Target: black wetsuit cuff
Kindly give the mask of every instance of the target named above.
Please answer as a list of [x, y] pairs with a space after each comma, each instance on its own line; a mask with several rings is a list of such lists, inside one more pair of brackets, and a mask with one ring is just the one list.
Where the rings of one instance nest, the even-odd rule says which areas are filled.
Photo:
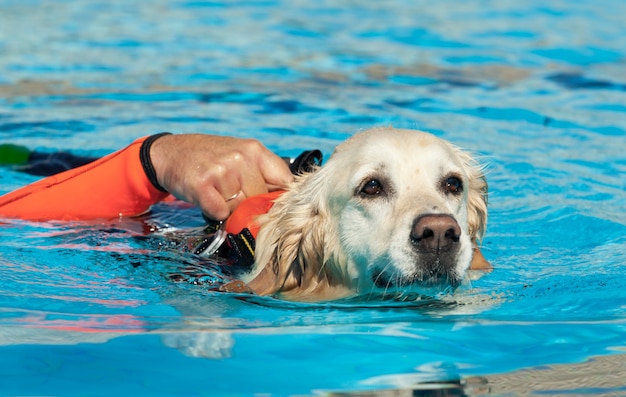
[[172, 135], [168, 132], [163, 132], [161, 133], [150, 136], [146, 139], [145, 139], [140, 148], [140, 161], [144, 171], [148, 179], [157, 190], [164, 192], [168, 191], [160, 185], [157, 178], [156, 172], [152, 163], [150, 155], [150, 149], [153, 143], [159, 138], [166, 135]]

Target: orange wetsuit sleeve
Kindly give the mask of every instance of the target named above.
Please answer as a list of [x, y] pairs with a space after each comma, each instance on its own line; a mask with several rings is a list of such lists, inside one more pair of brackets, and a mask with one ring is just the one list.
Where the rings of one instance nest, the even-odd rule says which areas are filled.
[[137, 139], [127, 147], [86, 165], [57, 174], [43, 179], [0, 197], [0, 217], [33, 220], [85, 220], [103, 218], [113, 218], [139, 215], [149, 210], [151, 205], [166, 198], [169, 194], [159, 186], [149, 159], [149, 144], [161, 134]]

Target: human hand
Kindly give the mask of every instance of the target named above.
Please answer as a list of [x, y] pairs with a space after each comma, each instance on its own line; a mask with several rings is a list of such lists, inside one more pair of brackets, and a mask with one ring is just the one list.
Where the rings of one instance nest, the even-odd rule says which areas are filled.
[[223, 220], [246, 198], [284, 188], [293, 178], [286, 163], [270, 151], [257, 140], [201, 134], [180, 134], [176, 135], [165, 135], [155, 140], [150, 149], [150, 156], [159, 184], [176, 197], [200, 207], [205, 215], [212, 219]]

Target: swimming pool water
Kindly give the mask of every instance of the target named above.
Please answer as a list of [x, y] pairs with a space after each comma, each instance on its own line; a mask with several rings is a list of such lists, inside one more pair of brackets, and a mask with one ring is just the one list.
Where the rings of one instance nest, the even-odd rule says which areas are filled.
[[[304, 395], [440, 388], [446, 381], [450, 395], [626, 395], [626, 371], [626, 48], [625, 1], [489, 1], [439, 2], [396, 0], [383, 2], [281, 1], [86, 1], [0, 0], [0, 143], [10, 142], [45, 151], [66, 150], [85, 155], [105, 155], [141, 136], [162, 131], [215, 133], [256, 138], [281, 155], [291, 156], [315, 147], [329, 155], [335, 145], [359, 130], [378, 124], [428, 130], [476, 153], [488, 166], [490, 221], [482, 250], [495, 269], [449, 298], [408, 302], [350, 300], [323, 304], [297, 304], [266, 298], [209, 292], [206, 285], [170, 281], [169, 276], [187, 267], [204, 269], [207, 281], [220, 281], [220, 269], [179, 250], [160, 247], [144, 237], [147, 225], [189, 228], [203, 225], [196, 209], [159, 204], [145, 220], [113, 220], [106, 224], [29, 223], [3, 220], [0, 226], [0, 396], [219, 395]], [[8, 168], [0, 172], [0, 194], [37, 179]]]

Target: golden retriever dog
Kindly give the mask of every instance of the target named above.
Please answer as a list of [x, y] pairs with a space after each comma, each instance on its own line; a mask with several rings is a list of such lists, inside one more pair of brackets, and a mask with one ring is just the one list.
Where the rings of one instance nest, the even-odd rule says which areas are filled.
[[283, 299], [302, 301], [326, 301], [356, 295], [381, 294], [399, 294], [424, 291], [451, 291], [468, 279], [467, 269], [486, 269], [490, 267], [476, 246], [485, 231], [487, 219], [487, 185], [482, 169], [470, 155], [442, 139], [421, 131], [389, 128], [374, 128], [357, 134], [338, 146], [327, 163], [314, 172], [300, 175], [286, 193], [279, 197], [269, 212], [258, 219], [261, 226], [256, 243], [256, 259], [252, 272], [244, 280], [255, 293], [262, 295], [275, 295]]

